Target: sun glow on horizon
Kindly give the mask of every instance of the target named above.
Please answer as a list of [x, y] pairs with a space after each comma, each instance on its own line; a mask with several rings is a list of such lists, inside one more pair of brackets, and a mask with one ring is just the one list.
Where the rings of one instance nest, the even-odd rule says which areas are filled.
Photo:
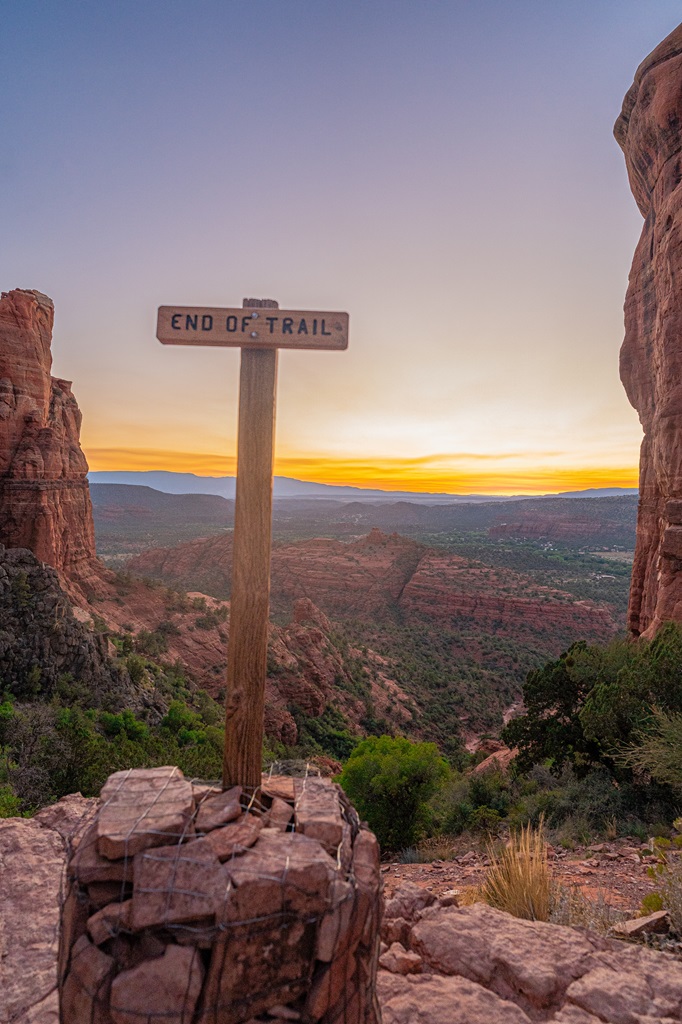
[[[394, 491], [409, 491], [427, 493], [515, 495], [614, 487], [633, 488], [639, 483], [637, 466], [568, 465], [534, 461], [529, 455], [456, 453], [412, 458], [345, 458], [280, 456], [275, 459], [275, 474], [309, 482]], [[87, 448], [86, 452], [91, 471], [144, 471], [161, 470], [205, 476], [228, 476], [236, 473], [236, 457], [148, 448]]]

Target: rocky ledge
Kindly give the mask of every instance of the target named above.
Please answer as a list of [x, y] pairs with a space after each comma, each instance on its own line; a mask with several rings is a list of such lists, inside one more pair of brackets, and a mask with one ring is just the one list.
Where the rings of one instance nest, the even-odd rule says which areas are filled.
[[682, 964], [671, 956], [597, 935], [586, 930], [521, 920], [482, 904], [459, 908], [449, 896], [441, 900], [417, 886], [407, 884], [387, 902], [382, 927], [383, 944], [377, 986], [384, 1024], [528, 1024], [546, 1020], [563, 1024], [671, 1024], [682, 1019]]

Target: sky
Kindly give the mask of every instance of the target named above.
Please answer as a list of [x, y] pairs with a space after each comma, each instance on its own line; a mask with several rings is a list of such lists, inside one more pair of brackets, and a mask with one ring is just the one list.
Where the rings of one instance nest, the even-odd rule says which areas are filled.
[[402, 490], [519, 494], [636, 484], [641, 428], [618, 380], [618, 362], [627, 274], [642, 224], [611, 129], [638, 64], [680, 21], [680, 5], [670, 0], [153, 0], [0, 0], [0, 289], [37, 288], [55, 300], [53, 373], [71, 380], [83, 414], [82, 442], [92, 470], [168, 469], [211, 476], [235, 470], [239, 349], [164, 347], [154, 338], [158, 305], [237, 307], [245, 296], [276, 298], [283, 308], [348, 311], [351, 339], [347, 352], [280, 352], [275, 472], [300, 479]]

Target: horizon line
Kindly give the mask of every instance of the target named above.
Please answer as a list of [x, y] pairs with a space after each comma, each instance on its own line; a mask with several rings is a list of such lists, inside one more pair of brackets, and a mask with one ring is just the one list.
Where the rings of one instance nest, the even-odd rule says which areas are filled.
[[[621, 489], [634, 491], [638, 489], [638, 470], [633, 467], [545, 467], [491, 472], [489, 466], [479, 472], [471, 471], [436, 470], [418, 473], [399, 471], [400, 460], [390, 460], [391, 465], [366, 466], [365, 472], [358, 472], [352, 460], [319, 460], [316, 472], [309, 472], [313, 467], [295, 459], [276, 459], [274, 476], [304, 484], [351, 488], [361, 491], [378, 491], [386, 494], [401, 493], [459, 497], [473, 495], [510, 496], [535, 496], [596, 489]], [[229, 465], [217, 466], [207, 459], [207, 465], [196, 465], [194, 458], [166, 459], [149, 458], [147, 453], [136, 453], [134, 458], [89, 458], [91, 473], [151, 473], [158, 472], [192, 476], [198, 479], [217, 480], [235, 478], [236, 460], [224, 459]]]

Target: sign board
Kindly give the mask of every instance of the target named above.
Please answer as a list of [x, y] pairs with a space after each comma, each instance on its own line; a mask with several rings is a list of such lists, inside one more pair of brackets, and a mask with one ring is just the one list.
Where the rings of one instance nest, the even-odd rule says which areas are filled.
[[261, 308], [257, 309], [198, 307], [162, 306], [158, 309], [157, 339], [164, 344], [208, 346], [231, 346], [245, 348], [270, 348], [345, 350], [348, 345], [348, 314], [344, 312], [324, 312], [281, 310], [277, 308]]

